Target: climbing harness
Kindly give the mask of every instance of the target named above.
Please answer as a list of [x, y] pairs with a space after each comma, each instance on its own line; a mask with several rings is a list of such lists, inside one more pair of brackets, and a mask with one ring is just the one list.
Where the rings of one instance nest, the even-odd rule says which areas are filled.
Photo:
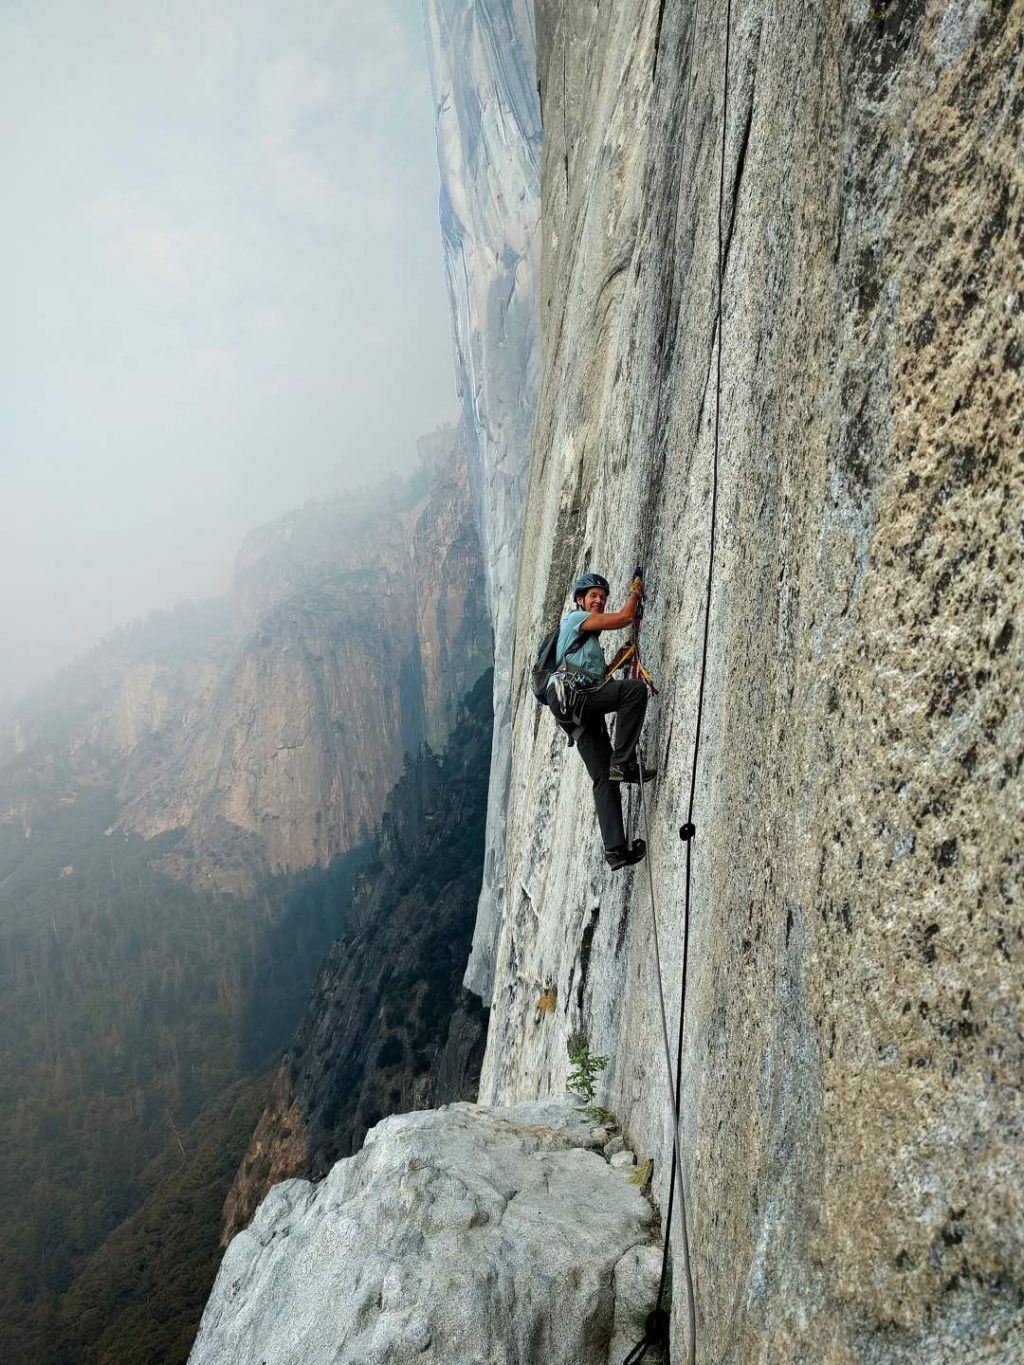
[[586, 699], [601, 689], [608, 680], [607, 676], [602, 679], [595, 679], [583, 670], [563, 662], [551, 676], [548, 686], [548, 704], [559, 725], [567, 731], [570, 747], [574, 742], [574, 733], [581, 724]]
[[[682, 1058], [687, 990], [692, 880], [692, 851], [697, 828], [693, 817], [708, 660], [711, 601], [714, 573], [721, 433], [722, 356], [724, 336], [723, 293], [723, 217], [729, 93], [729, 71], [732, 0], [726, 2], [720, 169], [718, 196], [717, 285], [716, 329], [717, 333], [716, 386], [709, 538], [709, 554], [701, 660], [687, 816], [678, 833], [686, 848], [681, 986], [675, 1068], [673, 1073], [662, 972], [651, 855], [647, 860], [657, 981], [669, 1089], [673, 1112], [673, 1146], [660, 1281], [655, 1307], [645, 1323], [645, 1334], [623, 1364], [635, 1365], [654, 1345], [667, 1361], [669, 1346], [668, 1319], [662, 1306], [667, 1285], [673, 1201], [678, 1187], [687, 1295], [688, 1323], [687, 1359], [690, 1365], [695, 1365], [697, 1322], [690, 1252], [688, 1206], [682, 1169], [682, 1148], [680, 1128]], [[641, 813], [649, 849], [650, 843], [644, 782], [640, 780]], [[695, 9], [691, 30], [691, 58], [697, 14]], [[661, 1325], [651, 1328], [654, 1319], [664, 1323], [663, 1335], [655, 1336]], [[642, 775], [644, 761], [638, 745], [637, 758]], [[659, 375], [659, 408], [661, 391]]]

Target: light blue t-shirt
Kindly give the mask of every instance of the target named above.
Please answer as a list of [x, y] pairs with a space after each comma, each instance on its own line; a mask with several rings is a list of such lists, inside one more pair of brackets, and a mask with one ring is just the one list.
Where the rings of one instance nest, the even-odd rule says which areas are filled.
[[598, 639], [599, 632], [592, 631], [586, 632], [582, 646], [566, 655], [564, 651], [568, 648], [579, 633], [581, 624], [591, 613], [578, 609], [569, 612], [561, 621], [557, 645], [557, 657], [560, 662], [565, 661], [582, 670], [597, 681], [605, 677], [606, 661]]

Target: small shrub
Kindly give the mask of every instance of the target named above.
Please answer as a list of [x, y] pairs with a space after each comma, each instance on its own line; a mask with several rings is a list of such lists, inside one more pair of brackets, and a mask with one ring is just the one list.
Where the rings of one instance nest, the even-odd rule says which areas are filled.
[[567, 1090], [576, 1096], [580, 1102], [578, 1108], [589, 1117], [593, 1118], [596, 1076], [608, 1066], [609, 1060], [608, 1056], [596, 1056], [590, 1053], [587, 1037], [577, 1031], [566, 1041], [571, 1067], [567, 1083]]
[[627, 1175], [628, 1181], [644, 1189], [650, 1186], [653, 1173], [653, 1162], [652, 1158], [648, 1158], [633, 1168]]
[[609, 1109], [599, 1106], [589, 1106], [586, 1111], [587, 1117], [596, 1124], [608, 1127], [617, 1127], [618, 1123], [617, 1114]]

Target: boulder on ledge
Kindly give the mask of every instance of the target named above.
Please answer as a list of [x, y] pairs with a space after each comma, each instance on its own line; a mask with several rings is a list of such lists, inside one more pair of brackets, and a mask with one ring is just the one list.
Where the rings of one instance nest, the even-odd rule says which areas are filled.
[[466, 1104], [390, 1117], [369, 1132], [362, 1152], [339, 1162], [318, 1185], [292, 1179], [271, 1190], [248, 1229], [238, 1234], [227, 1249], [190, 1358], [190, 1365], [402, 1365], [529, 1365], [607, 1365], [615, 1315], [615, 1270], [622, 1257], [657, 1237], [653, 1208], [593, 1147], [593, 1136], [569, 1100], [547, 1100], [500, 1110]]

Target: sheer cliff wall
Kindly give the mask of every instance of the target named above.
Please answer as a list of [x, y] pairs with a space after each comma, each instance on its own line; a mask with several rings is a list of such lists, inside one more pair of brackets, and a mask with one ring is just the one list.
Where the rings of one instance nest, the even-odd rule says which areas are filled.
[[487, 852], [476, 931], [466, 979], [469, 989], [486, 998], [491, 991], [497, 928], [502, 915], [505, 878], [503, 812], [506, 806], [510, 765], [509, 696], [513, 621], [525, 482], [539, 375], [538, 287], [540, 268], [540, 110], [535, 73], [535, 33], [532, 0], [424, 0], [425, 27], [434, 103], [440, 179], [440, 220], [445, 273], [451, 312], [456, 373], [494, 634], [494, 733], [489, 786]]
[[[644, 746], [661, 773], [648, 797], [651, 855], [672, 1036], [679, 1020], [685, 861], [678, 830], [687, 809], [708, 565], [717, 350], [721, 344], [720, 481], [706, 697], [697, 786], [681, 1108], [702, 1361], [898, 1361], [1015, 1358], [1021, 1313], [1021, 756], [1019, 577], [1022, 494], [1021, 61], [1024, 6], [1018, 3], [732, 3], [725, 153], [721, 329], [716, 310], [719, 162], [723, 118], [726, 6], [621, 2], [537, 5], [543, 123], [543, 368], [523, 531], [515, 631], [506, 886], [481, 1099], [505, 1104], [563, 1088], [568, 1034], [579, 1027], [610, 1058], [606, 1100], [655, 1164], [655, 1189], [664, 1208], [671, 1141], [644, 869], [612, 875], [604, 867], [584, 767], [525, 688], [529, 653], [582, 568], [602, 569], [623, 590], [636, 557], [648, 564], [647, 663], [663, 691], [650, 710]], [[683, 1293], [675, 1293], [674, 1340], [681, 1351]]]

